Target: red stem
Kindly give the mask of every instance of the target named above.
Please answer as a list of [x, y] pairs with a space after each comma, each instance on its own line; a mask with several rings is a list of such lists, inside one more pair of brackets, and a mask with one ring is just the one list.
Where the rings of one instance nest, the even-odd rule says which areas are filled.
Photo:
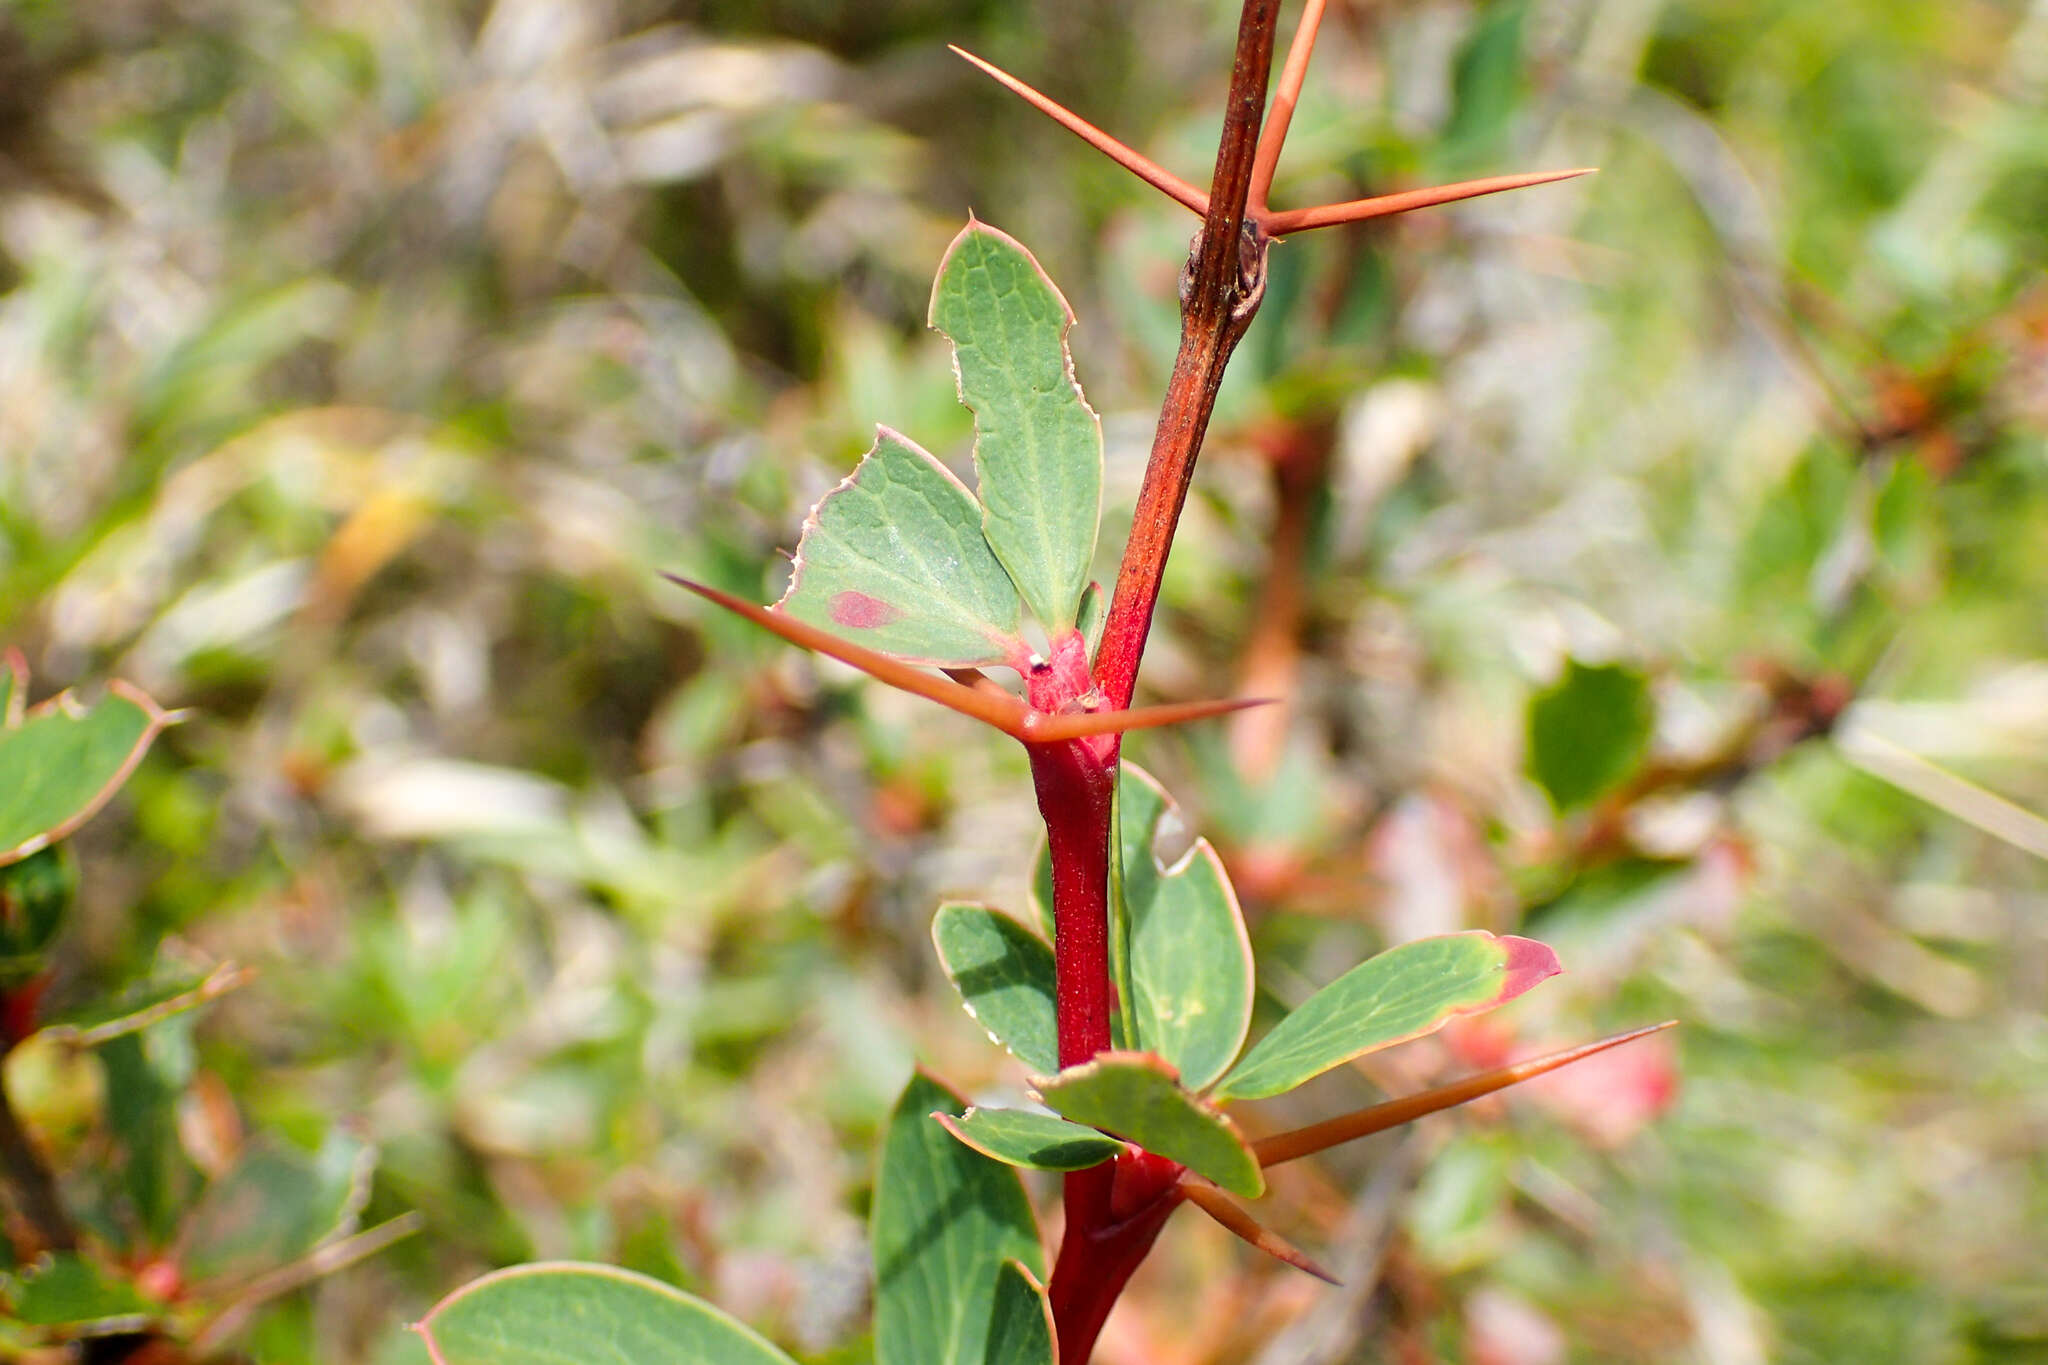
[[[1204, 225], [1182, 282], [1183, 336], [1092, 676], [1112, 709], [1124, 709], [1132, 693], [1175, 528], [1228, 357], [1247, 327], [1263, 293], [1266, 239], [1245, 214], [1273, 50], [1278, 0], [1244, 0], [1226, 114]], [[1108, 948], [1108, 853], [1120, 740], [1110, 735], [1100, 740], [1031, 746], [1032, 769], [1053, 863], [1057, 1014], [1061, 1065], [1082, 1063], [1110, 1045], [1111, 991]], [[1048, 1291], [1063, 1365], [1086, 1365], [1110, 1310], [1177, 1203], [1178, 1166], [1142, 1152], [1065, 1178], [1066, 1226]]]
[[1172, 540], [1228, 359], [1251, 321], [1263, 294], [1267, 238], [1254, 221], [1248, 225], [1246, 208], [1273, 49], [1278, 0], [1245, 0], [1230, 90], [1207, 215], [1182, 283], [1182, 340], [1160, 416], [1097, 659], [1096, 676], [1111, 709], [1123, 709], [1132, 694]]

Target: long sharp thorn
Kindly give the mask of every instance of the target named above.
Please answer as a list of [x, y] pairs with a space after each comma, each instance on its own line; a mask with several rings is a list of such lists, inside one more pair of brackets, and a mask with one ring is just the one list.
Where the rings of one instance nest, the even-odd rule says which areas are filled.
[[1206, 216], [1209, 201], [1205, 193], [1005, 71], [957, 46], [949, 45], [950, 50], [972, 64], [1115, 162], [1200, 216]]
[[668, 573], [667, 578], [684, 588], [759, 625], [793, 644], [837, 659], [885, 683], [926, 698], [978, 720], [1021, 740], [1027, 738], [1026, 726], [1033, 713], [1022, 699], [1006, 693], [984, 690], [930, 674], [914, 666], [846, 640], [827, 631], [711, 587]]
[[1263, 1167], [1269, 1167], [1401, 1125], [1535, 1077], [1621, 1045], [1677, 1025], [1677, 1020], [1669, 1020], [1480, 1074], [1441, 1087], [1383, 1103], [1313, 1125], [1259, 1140], [1252, 1149]]
[[1270, 189], [1312, 54], [1327, 0], [1307, 0], [1276, 88], [1257, 146], [1248, 197], [1249, 206], [1262, 218], [1266, 215]]
[[1116, 711], [1082, 712], [1054, 715], [1031, 713], [1024, 722], [1022, 732], [1018, 737], [1028, 743], [1059, 742], [1095, 735], [1185, 723], [1271, 703], [1271, 698], [1239, 698], [1176, 703]]
[[1262, 224], [1269, 236], [1277, 237], [1321, 227], [1366, 220], [1515, 189], [1556, 182], [1593, 173], [1596, 168], [1578, 168], [1569, 170], [1498, 176], [1310, 208], [1269, 213]]
[[1222, 1226], [1254, 1247], [1317, 1278], [1333, 1285], [1340, 1283], [1334, 1276], [1290, 1243], [1258, 1222], [1252, 1215], [1214, 1187], [1184, 1179], [1181, 1189], [1187, 1199]]

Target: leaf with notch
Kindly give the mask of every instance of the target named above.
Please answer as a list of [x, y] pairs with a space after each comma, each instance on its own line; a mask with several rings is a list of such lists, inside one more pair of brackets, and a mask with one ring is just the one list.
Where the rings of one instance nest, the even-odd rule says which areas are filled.
[[1073, 626], [1095, 549], [1102, 499], [1103, 445], [1100, 424], [1075, 378], [1066, 336], [1075, 315], [1030, 251], [1003, 232], [972, 220], [949, 247], [935, 282], [928, 319], [953, 345], [960, 398], [976, 415], [975, 457], [986, 542], [1006, 568], [1032, 613], [1048, 632]]
[[899, 433], [878, 426], [876, 443], [851, 475], [817, 504], [805, 521], [789, 588], [775, 607], [793, 618], [904, 661], [950, 667], [1022, 663], [1030, 651], [1019, 635], [1021, 605], [1016, 588], [982, 536], [981, 509], [973, 494], [931, 455]]
[[1525, 938], [1471, 931], [1411, 941], [1375, 955], [1311, 996], [1254, 1046], [1213, 1091], [1216, 1100], [1262, 1098], [1283, 1093], [1355, 1057], [1430, 1033], [1457, 1016], [1493, 1009], [1562, 970], [1554, 952], [1544, 944]]
[[1090, 1061], [1033, 1081], [1045, 1103], [1068, 1119], [1121, 1137], [1155, 1154], [1174, 1160], [1231, 1192], [1246, 1197], [1258, 1197], [1266, 1188], [1259, 1164], [1230, 1118], [1180, 1085], [1172, 1066], [1152, 1054], [1104, 1051]]
[[936, 1110], [958, 1115], [964, 1105], [936, 1081], [919, 1072], [911, 1078], [890, 1117], [870, 1222], [876, 1278], [875, 1365], [983, 1365], [992, 1353], [999, 1308], [998, 1282], [1004, 1262], [1016, 1261], [1042, 1275], [1043, 1258], [1030, 1205], [1017, 1172], [955, 1140], [929, 1116]]
[[650, 1277], [608, 1266], [560, 1262], [517, 1266], [484, 1276], [441, 1300], [415, 1328], [426, 1341], [436, 1365], [793, 1365], [789, 1357], [750, 1329], [709, 1304]]
[[174, 719], [138, 690], [118, 682], [109, 685], [104, 697], [88, 708], [66, 693], [30, 711], [18, 727], [0, 730], [0, 865], [16, 862], [65, 837], [97, 812], [126, 779], [158, 733]]
[[1181, 822], [1180, 812], [1158, 780], [1128, 762], [1121, 769], [1118, 802], [1124, 906], [1130, 935], [1129, 973], [1135, 1049], [1159, 1054], [1177, 1069], [1182, 1085], [1197, 1091], [1221, 1076], [1238, 1054], [1249, 1026], [1253, 1003], [1253, 955], [1239, 903], [1218, 854], [1206, 839], [1199, 839], [1170, 865], [1161, 865], [1153, 851], [1165, 828]]
[[1007, 1165], [1030, 1169], [1071, 1171], [1089, 1168], [1120, 1154], [1127, 1144], [1096, 1130], [1054, 1116], [1027, 1110], [975, 1107], [957, 1118], [941, 1113], [933, 1116], [957, 1139], [972, 1148]]
[[1010, 918], [985, 906], [961, 903], [943, 903], [933, 918], [932, 935], [941, 965], [961, 997], [967, 1012], [981, 1024], [991, 1038], [1035, 1071], [1048, 1072], [1058, 1069], [1055, 963], [1052, 949]]

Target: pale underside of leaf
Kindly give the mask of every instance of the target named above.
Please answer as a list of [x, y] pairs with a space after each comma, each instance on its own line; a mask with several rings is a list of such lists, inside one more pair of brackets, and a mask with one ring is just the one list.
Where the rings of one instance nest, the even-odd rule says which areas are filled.
[[956, 667], [1026, 663], [1029, 651], [1019, 635], [1021, 604], [1010, 578], [982, 535], [981, 509], [973, 494], [935, 458], [899, 433], [879, 427], [876, 442], [851, 475], [817, 504], [806, 519], [788, 589], [776, 607], [788, 615], [907, 662]]
[[976, 1108], [956, 1118], [943, 1113], [933, 1115], [957, 1140], [1005, 1164], [1030, 1169], [1071, 1171], [1089, 1168], [1113, 1158], [1125, 1149], [1125, 1143], [1093, 1129], [1050, 1115], [1027, 1110]]
[[1266, 1188], [1257, 1162], [1234, 1124], [1219, 1110], [1181, 1086], [1171, 1065], [1151, 1054], [1126, 1052], [1107, 1052], [1053, 1076], [1035, 1078], [1033, 1083], [1046, 1105], [1070, 1120], [1118, 1136], [1154, 1154], [1174, 1160], [1235, 1194], [1256, 1198]]
[[607, 1266], [560, 1262], [518, 1266], [482, 1277], [445, 1298], [416, 1327], [436, 1365], [792, 1365], [790, 1358], [756, 1333], [705, 1302], [650, 1277]]
[[1279, 1094], [1357, 1056], [1428, 1034], [1457, 1016], [1491, 1010], [1562, 970], [1552, 949], [1533, 940], [1471, 931], [1412, 941], [1380, 953], [1317, 992], [1261, 1039], [1214, 1089], [1217, 1100], [1261, 1098]]
[[975, 459], [987, 542], [1008, 571], [1034, 616], [1052, 633], [1073, 625], [1092, 561], [1100, 518], [1103, 457], [1101, 428], [1075, 377], [1066, 338], [1074, 314], [1028, 249], [987, 224], [971, 221], [949, 248], [934, 285], [929, 322], [952, 341], [960, 398], [976, 415]]

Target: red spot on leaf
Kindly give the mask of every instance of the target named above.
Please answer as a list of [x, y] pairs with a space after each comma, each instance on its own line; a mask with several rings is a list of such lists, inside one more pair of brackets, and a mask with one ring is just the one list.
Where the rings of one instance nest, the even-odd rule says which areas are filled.
[[830, 614], [834, 624], [855, 629], [873, 629], [888, 625], [903, 615], [900, 609], [880, 599], [856, 590], [845, 590], [834, 596], [830, 604]]

